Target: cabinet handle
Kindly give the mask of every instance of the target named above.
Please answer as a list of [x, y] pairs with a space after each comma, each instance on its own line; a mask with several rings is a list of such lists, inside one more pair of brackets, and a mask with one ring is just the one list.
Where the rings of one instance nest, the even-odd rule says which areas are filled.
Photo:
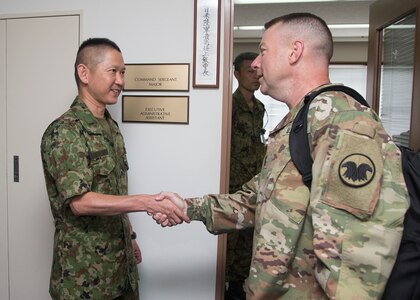
[[19, 182], [19, 156], [14, 156], [13, 158], [14, 162], [13, 160], [14, 170], [14, 182]]

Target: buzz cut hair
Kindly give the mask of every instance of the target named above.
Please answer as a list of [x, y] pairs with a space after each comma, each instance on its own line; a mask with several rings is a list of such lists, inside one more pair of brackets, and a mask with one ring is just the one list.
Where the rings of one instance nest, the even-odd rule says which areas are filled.
[[329, 62], [333, 55], [333, 40], [331, 32], [326, 23], [323, 19], [313, 14], [305, 12], [301, 12], [299, 13], [293, 13], [278, 17], [275, 18], [267, 22], [264, 26], [265, 30], [266, 30], [276, 24], [281, 23], [287, 26], [298, 28], [300, 27], [304, 27], [306, 31], [310, 30], [312, 35], [313, 33], [313, 38], [319, 40], [319, 45], [318, 49], [326, 58]]
[[103, 50], [108, 49], [112, 49], [117, 51], [121, 53], [121, 51], [117, 44], [111, 40], [107, 38], [89, 38], [83, 42], [79, 47], [77, 52], [76, 59], [74, 66], [74, 74], [77, 85], [79, 86], [80, 82], [81, 82], [77, 71], [77, 66], [80, 64], [84, 64], [90, 67], [94, 67], [98, 63], [99, 63], [102, 58], [102, 54]]

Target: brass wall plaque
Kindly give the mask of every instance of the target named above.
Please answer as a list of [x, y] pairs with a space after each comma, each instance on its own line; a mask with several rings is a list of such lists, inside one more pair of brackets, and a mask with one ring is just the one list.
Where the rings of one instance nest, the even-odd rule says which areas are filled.
[[129, 91], [189, 91], [189, 64], [126, 64], [125, 81], [125, 86], [124, 90]]
[[122, 122], [140, 122], [163, 123], [175, 123], [188, 124], [189, 120], [189, 96], [130, 96], [124, 95], [122, 98]]

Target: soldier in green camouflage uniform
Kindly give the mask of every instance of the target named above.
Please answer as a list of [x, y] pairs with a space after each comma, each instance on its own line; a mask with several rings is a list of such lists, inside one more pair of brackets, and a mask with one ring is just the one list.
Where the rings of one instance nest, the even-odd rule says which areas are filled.
[[[234, 74], [238, 82], [238, 87], [232, 96], [232, 116], [231, 139], [229, 194], [239, 190], [243, 184], [247, 182], [253, 177], [260, 172], [266, 149], [264, 142], [264, 131], [263, 122], [265, 109], [264, 104], [255, 97], [254, 92], [260, 88], [256, 71], [251, 66], [252, 61], [259, 55], [253, 52], [245, 52], [238, 55], [234, 61]], [[227, 236], [226, 271], [226, 282], [228, 282], [228, 289], [225, 295], [225, 300], [236, 299], [245, 299], [245, 293], [243, 289], [243, 283], [248, 276], [252, 253], [253, 228], [231, 232]]]
[[[79, 93], [68, 111], [52, 123], [46, 130], [42, 138], [41, 151], [46, 184], [55, 226], [53, 263], [50, 284], [50, 294], [53, 299], [67, 300], [80, 299], [138, 299], [138, 273], [136, 263], [141, 262], [141, 253], [131, 228], [127, 213], [131, 211], [166, 212], [173, 215], [173, 221], [177, 222], [183, 214], [169, 201], [162, 207], [153, 195], [127, 195], [127, 174], [128, 166], [123, 138], [117, 124], [106, 109], [106, 104], [115, 104], [124, 84], [124, 75], [125, 67], [120, 50], [116, 44], [106, 39], [89, 39], [80, 46], [75, 65], [75, 72]], [[176, 216], [170, 211], [175, 211]]]
[[[307, 13], [296, 13], [274, 19], [266, 24], [260, 47], [261, 53], [253, 63], [259, 74], [262, 92], [286, 103], [291, 110], [270, 134], [266, 158], [261, 172], [236, 193], [227, 195], [208, 195], [204, 197], [188, 199], [186, 208], [191, 219], [203, 221], [209, 231], [216, 234], [235, 229], [254, 227], [253, 255], [250, 273], [245, 285], [248, 299], [380, 299], [395, 260], [402, 234], [404, 216], [409, 204], [408, 194], [403, 177], [400, 152], [384, 129], [378, 117], [372, 110], [361, 105], [349, 96], [340, 92], [323, 92], [311, 102], [308, 118], [308, 129], [313, 166], [313, 179], [310, 191], [305, 185], [300, 174], [291, 160], [289, 146], [289, 135], [292, 123], [302, 105], [306, 94], [328, 83], [328, 65], [332, 55], [332, 39], [330, 31], [322, 19]], [[369, 167], [353, 176], [348, 173], [351, 164], [365, 164]], [[179, 195], [167, 193], [165, 197], [179, 201]], [[161, 222], [159, 215], [155, 215], [155, 219]]]

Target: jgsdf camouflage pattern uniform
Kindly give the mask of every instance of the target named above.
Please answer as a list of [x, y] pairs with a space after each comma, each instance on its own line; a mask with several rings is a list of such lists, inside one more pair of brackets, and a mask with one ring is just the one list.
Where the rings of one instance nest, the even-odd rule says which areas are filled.
[[116, 123], [112, 119], [107, 110], [105, 113], [112, 136], [108, 136], [87, 107], [80, 99], [76, 98], [70, 109], [48, 127], [43, 136], [41, 144], [41, 152], [48, 194], [55, 225], [53, 263], [50, 284], [50, 293], [53, 299], [112, 299], [124, 293], [124, 291], [131, 288], [137, 294], [138, 274], [131, 242], [128, 216], [126, 214], [102, 217], [98, 216], [75, 216], [68, 205], [72, 197], [91, 191], [104, 194], [121, 195], [127, 194], [127, 174], [128, 166], [123, 138]]
[[[311, 194], [304, 185], [301, 176], [291, 161], [289, 150], [289, 133], [294, 119], [303, 102], [292, 109], [270, 135], [267, 153], [262, 172], [245, 185], [242, 191], [229, 195], [209, 195], [199, 198], [188, 199], [188, 215], [195, 220], [202, 220], [209, 231], [215, 234], [242, 227], [254, 227], [254, 244], [250, 275], [246, 282], [247, 299], [380, 299], [396, 257], [403, 229], [404, 215], [408, 206], [408, 196], [401, 168], [400, 152], [383, 128], [377, 115], [370, 109], [362, 106], [349, 96], [339, 92], [324, 92], [314, 99], [310, 107], [308, 123], [308, 132], [311, 139], [311, 151], [314, 161]], [[358, 164], [359, 176], [353, 176], [348, 172], [352, 163]]]
[[[232, 94], [232, 119], [230, 165], [230, 174], [229, 193], [233, 193], [239, 190], [243, 184], [247, 182], [260, 172], [262, 164], [266, 151], [265, 144], [261, 142], [261, 136], [264, 132], [263, 123], [265, 109], [264, 104], [254, 97], [254, 105], [253, 110], [250, 110], [245, 99], [238, 89]], [[248, 277], [252, 254], [253, 228], [228, 233], [227, 240], [226, 267], [226, 282], [242, 282]]]
[[260, 172], [263, 160], [266, 152], [266, 148], [265, 144], [261, 142], [261, 136], [264, 132], [263, 123], [265, 109], [264, 104], [254, 97], [254, 104], [253, 111], [250, 110], [244, 98], [238, 89], [232, 94], [232, 117], [231, 150], [230, 177], [229, 190], [230, 194], [240, 189], [242, 185], [248, 181]]

